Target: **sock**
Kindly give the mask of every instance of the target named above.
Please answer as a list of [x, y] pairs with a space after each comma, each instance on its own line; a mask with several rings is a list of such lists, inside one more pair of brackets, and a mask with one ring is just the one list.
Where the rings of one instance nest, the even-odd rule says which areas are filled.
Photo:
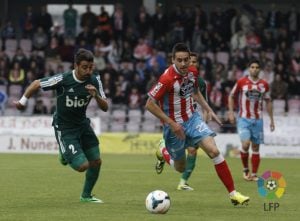
[[235, 190], [234, 183], [231, 173], [227, 164], [225, 160], [221, 154], [218, 155], [218, 156], [212, 159], [215, 165], [215, 169], [220, 179], [223, 183], [229, 193], [233, 192]]
[[260, 156], [259, 152], [252, 152], [251, 162], [252, 164], [252, 174], [255, 175], [256, 175], [257, 172], [259, 167], [260, 161]]
[[197, 156], [187, 155], [186, 163], [186, 167], [184, 172], [183, 173], [181, 178], [186, 182], [189, 178], [195, 167], [196, 157]]
[[99, 175], [100, 170], [100, 166], [96, 166], [98, 167], [90, 167], [86, 172], [86, 176], [84, 185], [82, 195], [82, 197], [90, 197], [91, 195], [92, 190], [95, 185]]
[[244, 170], [247, 169], [248, 169], [248, 163], [249, 153], [244, 151], [245, 150], [241, 150], [240, 153], [241, 158], [244, 169]]
[[170, 156], [166, 147], [162, 148], [161, 151], [164, 159], [170, 166], [174, 166], [174, 162], [171, 158], [171, 156]]

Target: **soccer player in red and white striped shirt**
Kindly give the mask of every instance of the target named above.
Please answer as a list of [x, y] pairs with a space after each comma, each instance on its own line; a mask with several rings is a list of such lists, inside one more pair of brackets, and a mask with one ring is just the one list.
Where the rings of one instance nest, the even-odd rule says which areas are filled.
[[[260, 162], [259, 146], [263, 143], [263, 121], [262, 117], [263, 101], [266, 100], [266, 106], [270, 119], [270, 128], [273, 132], [275, 128], [273, 116], [272, 102], [270, 97], [269, 84], [263, 79], [259, 78], [260, 68], [260, 64], [258, 60], [252, 60], [249, 64], [249, 75], [239, 79], [233, 88], [229, 96], [228, 102], [229, 110], [229, 119], [232, 124], [235, 120], [234, 113], [234, 97], [238, 96], [238, 103], [239, 109], [237, 121], [237, 128], [241, 140], [242, 146], [240, 153], [243, 166], [244, 167], [243, 174], [244, 179], [250, 181], [258, 181], [257, 173]], [[252, 170], [250, 174], [248, 161], [249, 157], [249, 149], [251, 145], [252, 151], [252, 156], [251, 158]]]
[[190, 66], [190, 52], [188, 47], [183, 43], [178, 43], [173, 47], [172, 54], [172, 64], [160, 77], [156, 85], [148, 93], [149, 97], [145, 107], [149, 111], [163, 122], [164, 137], [167, 149], [174, 162], [174, 168], [180, 173], [184, 172], [186, 165], [186, 148], [193, 147], [196, 149], [200, 146], [213, 161], [217, 174], [229, 193], [230, 199], [234, 205], [248, 203], [250, 198], [241, 194], [235, 190], [234, 182], [229, 168], [226, 162], [216, 145], [214, 139], [215, 133], [211, 130], [198, 113], [193, 109], [193, 99], [200, 104], [203, 109], [210, 113], [212, 118], [221, 124], [219, 119], [208, 105], [199, 90], [197, 78], [198, 74], [196, 68]]

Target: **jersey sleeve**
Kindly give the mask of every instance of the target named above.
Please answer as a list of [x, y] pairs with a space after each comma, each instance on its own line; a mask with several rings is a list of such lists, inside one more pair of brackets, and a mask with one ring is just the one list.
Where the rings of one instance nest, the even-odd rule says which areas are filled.
[[207, 97], [208, 97], [207, 94], [207, 86], [204, 80], [205, 79], [202, 79], [199, 75], [198, 77], [198, 86], [200, 91], [202, 95], [206, 101], [208, 100]]
[[230, 93], [230, 96], [236, 97], [241, 87], [241, 80], [238, 80], [236, 84], [234, 86]]
[[96, 87], [100, 96], [102, 97], [100, 98], [106, 99], [106, 96], [104, 92], [102, 82], [100, 78], [100, 75], [97, 75], [96, 78], [96, 85], [97, 83]]
[[157, 101], [161, 100], [164, 95], [168, 90], [169, 86], [168, 81], [166, 75], [162, 75], [159, 79], [158, 81], [151, 89], [148, 93], [148, 96], [153, 99]]
[[51, 90], [55, 89], [61, 85], [63, 80], [63, 74], [59, 74], [49, 77], [47, 77], [40, 79], [40, 85], [41, 87], [44, 91]]

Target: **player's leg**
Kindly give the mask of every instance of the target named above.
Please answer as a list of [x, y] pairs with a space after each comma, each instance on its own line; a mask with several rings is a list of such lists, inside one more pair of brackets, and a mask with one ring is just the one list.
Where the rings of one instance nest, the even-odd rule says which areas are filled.
[[263, 120], [261, 119], [257, 119], [259, 120], [255, 120], [255, 124], [252, 124], [251, 129], [251, 134], [252, 134], [251, 138], [252, 144], [252, 152], [251, 161], [252, 167], [251, 180], [256, 181], [258, 180], [257, 173], [259, 168], [260, 162], [260, 155], [259, 151], [260, 143], [261, 145], [264, 141], [263, 134]]
[[226, 161], [220, 153], [217, 147], [213, 138], [213, 137], [209, 136], [207, 137], [202, 139], [200, 143], [201, 147], [212, 160], [215, 166], [215, 170], [216, 170], [218, 176], [226, 188], [229, 194], [231, 201], [234, 205], [243, 204], [247, 204], [250, 199], [248, 196], [245, 196], [235, 190], [234, 182], [229, 168]]
[[162, 138], [159, 143], [158, 150], [157, 148], [156, 155], [157, 161], [155, 167], [157, 174], [161, 174], [163, 170], [165, 163], [166, 162], [173, 167], [174, 167], [174, 162], [171, 158], [170, 154], [169, 154], [165, 144], [165, 140]]
[[220, 179], [223, 183], [229, 193], [231, 201], [234, 205], [247, 203], [250, 197], [244, 196], [235, 190], [234, 183], [231, 173], [227, 164], [225, 160], [219, 151], [214, 140], [215, 133], [212, 131], [197, 113], [195, 113], [185, 126], [187, 139], [186, 138], [186, 142], [190, 146], [199, 147], [199, 145], [212, 160], [215, 166], [215, 169]]
[[195, 167], [197, 154], [197, 149], [193, 147], [188, 147], [187, 150], [188, 153], [186, 159], [186, 164], [184, 172], [183, 172], [179, 183], [177, 187], [178, 190], [185, 190], [190, 191], [194, 190], [193, 188], [189, 186], [187, 182], [191, 175]]
[[250, 138], [251, 136], [251, 132], [249, 128], [249, 127], [251, 124], [248, 119], [243, 118], [239, 118], [237, 122], [237, 127], [241, 142], [242, 146], [240, 151], [240, 155], [243, 167], [243, 178], [248, 181], [252, 180], [251, 179], [250, 177], [249, 166], [249, 148], [251, 144]]
[[99, 177], [102, 162], [100, 156], [100, 152], [98, 139], [95, 134], [92, 128], [88, 125], [82, 129], [81, 140], [83, 151], [88, 161], [89, 165], [88, 169], [86, 171], [85, 180], [82, 193], [80, 198], [82, 202], [92, 202], [103, 203], [103, 201], [92, 196], [92, 191]]

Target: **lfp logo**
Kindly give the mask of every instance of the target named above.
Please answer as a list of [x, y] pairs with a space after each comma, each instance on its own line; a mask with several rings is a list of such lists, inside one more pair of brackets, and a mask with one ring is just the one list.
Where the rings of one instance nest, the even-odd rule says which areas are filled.
[[[278, 199], [282, 197], [285, 191], [286, 185], [287, 187], [286, 182], [284, 178], [280, 172], [274, 171], [265, 171], [262, 176], [261, 176], [257, 182], [258, 188], [258, 192], [261, 196], [266, 198], [270, 200], [278, 198]], [[267, 211], [271, 211], [273, 208], [274, 212], [279, 206], [279, 203], [270, 202], [269, 205], [264, 204], [264, 210]]]

